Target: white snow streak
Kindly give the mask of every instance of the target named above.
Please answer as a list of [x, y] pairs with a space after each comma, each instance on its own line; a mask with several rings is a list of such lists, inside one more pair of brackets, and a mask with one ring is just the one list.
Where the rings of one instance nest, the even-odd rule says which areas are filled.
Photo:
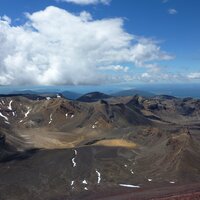
[[8, 121], [8, 117], [4, 116], [0, 111], [0, 116], [2, 117], [7, 121]]
[[52, 122], [52, 114], [50, 114], [50, 119], [49, 124], [53, 123]]
[[77, 162], [76, 164], [75, 159], [77, 155], [77, 150], [74, 150], [74, 154], [75, 154], [74, 158], [72, 158], [72, 162], [74, 168], [75, 167], [77, 166]]
[[75, 156], [77, 155], [77, 150], [74, 150]]
[[29, 113], [30, 113], [31, 110], [28, 106], [28, 111], [25, 113], [25, 117], [23, 118], [27, 118]]
[[12, 104], [13, 100], [12, 99], [9, 103], [8, 109], [11, 110], [12, 110]]
[[120, 186], [125, 187], [136, 188], [140, 188], [140, 186], [133, 185], [125, 184], [119, 184]]
[[100, 172], [96, 169], [95, 171], [96, 171], [98, 178], [97, 184], [98, 183], [99, 185], [101, 181], [101, 176]]
[[73, 167], [76, 167], [77, 165], [75, 161], [75, 158], [73, 158], [72, 161]]
[[170, 181], [171, 184], [175, 184], [175, 182], [174, 181]]
[[71, 181], [71, 186], [73, 186], [74, 185], [74, 181]]

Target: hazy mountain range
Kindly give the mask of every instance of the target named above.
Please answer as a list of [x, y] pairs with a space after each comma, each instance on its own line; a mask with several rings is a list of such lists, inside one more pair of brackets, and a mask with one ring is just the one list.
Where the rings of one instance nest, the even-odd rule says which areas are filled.
[[149, 84], [150, 85], [144, 84], [146, 85], [137, 85], [133, 87], [130, 85], [124, 86], [126, 87], [110, 86], [104, 86], [106, 87], [100, 86], [96, 87], [90, 86], [79, 86], [75, 87], [71, 86], [59, 86], [55, 87], [51, 86], [46, 87], [42, 86], [34, 87], [13, 87], [5, 86], [0, 88], [0, 94], [52, 94], [50, 95], [55, 94], [54, 95], [59, 93], [63, 95], [65, 98], [72, 99], [76, 99], [80, 97], [85, 94], [97, 91], [104, 93], [110, 96], [132, 96], [137, 94], [143, 96], [148, 97], [156, 95], [167, 95], [179, 97], [183, 98], [188, 97], [196, 98], [200, 98], [200, 85], [198, 84], [159, 84], [161, 85]]

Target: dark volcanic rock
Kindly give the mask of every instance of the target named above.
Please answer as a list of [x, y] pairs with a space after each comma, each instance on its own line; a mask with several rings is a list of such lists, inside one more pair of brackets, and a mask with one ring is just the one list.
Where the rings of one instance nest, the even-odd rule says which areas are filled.
[[[153, 198], [163, 194], [173, 194], [179, 186], [184, 189], [188, 186], [191, 190], [191, 184], [200, 184], [200, 137], [199, 133], [200, 127], [199, 119], [200, 107], [200, 101], [195, 99], [182, 99], [165, 96], [146, 98], [140, 96], [116, 98], [100, 93], [91, 93], [83, 97], [82, 101], [71, 101], [58, 96], [51, 98], [40, 98], [21, 96], [0, 96], [0, 200], [40, 200], [87, 199], [106, 198], [111, 195], [110, 199], [122, 199], [120, 195], [125, 194], [125, 199], [130, 199], [129, 192], [134, 199], [137, 195], [140, 199], [147, 199], [149, 195]], [[127, 184], [132, 188], [126, 188]]]

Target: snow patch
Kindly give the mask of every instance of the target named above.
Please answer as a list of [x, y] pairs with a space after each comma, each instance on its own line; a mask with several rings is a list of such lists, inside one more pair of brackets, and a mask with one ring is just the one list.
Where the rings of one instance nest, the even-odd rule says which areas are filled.
[[175, 182], [174, 181], [170, 181], [171, 184], [175, 184]]
[[83, 180], [82, 183], [87, 185], [88, 184], [86, 180]]
[[125, 187], [136, 188], [140, 188], [140, 186], [135, 185], [123, 184], [119, 184], [120, 186]]
[[12, 110], [12, 104], [13, 100], [12, 99], [9, 103], [8, 109], [11, 110]]
[[149, 182], [152, 182], [152, 179], [148, 179]]
[[97, 120], [94, 124], [95, 125], [92, 125], [93, 130], [94, 129], [97, 128], [98, 121]]
[[77, 155], [77, 150], [74, 150], [75, 156]]
[[51, 100], [51, 98], [50, 97], [46, 97], [46, 100]]
[[25, 117], [23, 118], [27, 118], [28, 116], [28, 115], [32, 109], [31, 110], [28, 106], [28, 110], [25, 114]]
[[76, 167], [77, 166], [77, 162], [76, 164], [75, 159], [78, 153], [77, 150], [74, 150], [74, 154], [76, 155], [72, 158], [72, 163], [73, 167]]
[[71, 186], [73, 186], [74, 185], [74, 181], [71, 181]]
[[86, 187], [84, 187], [84, 190], [88, 191], [88, 188]]
[[132, 169], [130, 170], [131, 174], [135, 174], [134, 173]]
[[100, 172], [96, 169], [95, 171], [96, 171], [98, 178], [97, 184], [98, 183], [99, 185], [101, 181], [101, 176]]
[[51, 124], [53, 119], [52, 118], [52, 114], [50, 114], [50, 119], [49, 124]]
[[73, 167], [76, 167], [77, 165], [75, 161], [75, 158], [72, 158], [72, 161]]
[[95, 125], [93, 125], [92, 128], [94, 129], [98, 126]]
[[74, 115], [71, 115], [71, 118], [74, 118]]
[[8, 121], [8, 117], [4, 116], [0, 111], [0, 116], [2, 117], [7, 121]]

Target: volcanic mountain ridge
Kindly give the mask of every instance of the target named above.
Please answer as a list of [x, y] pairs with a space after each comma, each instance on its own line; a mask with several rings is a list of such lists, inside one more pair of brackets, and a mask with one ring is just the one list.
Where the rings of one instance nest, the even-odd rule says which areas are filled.
[[[98, 101], [92, 102], [71, 101], [63, 98], [59, 95], [52, 97], [31, 97], [15, 95], [13, 96], [4, 96], [0, 98], [0, 193], [1, 199], [67, 199], [92, 199], [99, 196], [102, 191], [109, 196], [111, 190], [115, 193], [126, 192], [132, 192], [137, 195], [142, 190], [150, 190], [167, 187], [170, 192], [175, 187], [183, 187], [183, 185], [199, 184], [200, 172], [200, 148], [199, 123], [200, 101], [191, 98], [183, 99], [176, 98], [154, 97], [145, 98], [140, 96], [118, 98], [118, 97], [99, 98]], [[157, 194], [152, 193], [153, 197], [161, 197]]]

